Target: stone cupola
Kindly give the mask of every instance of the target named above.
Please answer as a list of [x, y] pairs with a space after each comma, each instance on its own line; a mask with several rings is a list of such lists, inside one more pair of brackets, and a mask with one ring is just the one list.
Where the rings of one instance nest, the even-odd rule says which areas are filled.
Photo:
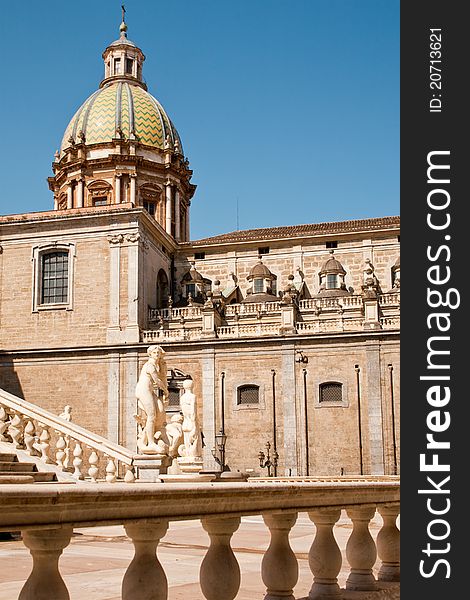
[[323, 264], [319, 272], [320, 282], [320, 286], [318, 296], [322, 297], [346, 295], [350, 293], [346, 288], [345, 281], [346, 272], [342, 264], [333, 256], [335, 250], [330, 250], [330, 256]]
[[65, 131], [60, 148], [56, 153], [53, 168], [54, 176], [48, 178], [49, 187], [54, 194], [54, 210], [65, 210], [95, 207], [100, 211], [123, 204], [128, 208], [143, 208], [151, 219], [155, 220], [166, 233], [177, 241], [189, 241], [189, 207], [196, 188], [191, 182], [192, 173], [188, 159], [184, 157], [182, 142], [176, 129], [162, 105], [148, 92], [142, 73], [145, 55], [127, 36], [128, 28], [123, 14], [119, 38], [108, 46], [103, 54], [104, 66], [104, 77], [97, 90], [88, 97], [75, 113]]
[[242, 302], [246, 303], [251, 302], [262, 302], [277, 301], [278, 299], [274, 292], [274, 288], [277, 278], [262, 261], [261, 257], [259, 257], [258, 263], [252, 268], [247, 278], [251, 285], [247, 291], [247, 295]]

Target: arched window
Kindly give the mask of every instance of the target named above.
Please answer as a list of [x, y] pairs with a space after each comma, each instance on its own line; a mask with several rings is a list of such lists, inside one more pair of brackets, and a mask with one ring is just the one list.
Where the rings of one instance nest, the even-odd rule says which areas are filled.
[[343, 400], [343, 384], [336, 382], [326, 382], [319, 385], [319, 402], [332, 403], [341, 403]]
[[157, 276], [157, 308], [166, 308], [168, 304], [169, 288], [168, 277], [164, 270], [160, 269]]
[[237, 392], [237, 405], [259, 405], [259, 385], [249, 384], [247, 385], [243, 385], [238, 387]]

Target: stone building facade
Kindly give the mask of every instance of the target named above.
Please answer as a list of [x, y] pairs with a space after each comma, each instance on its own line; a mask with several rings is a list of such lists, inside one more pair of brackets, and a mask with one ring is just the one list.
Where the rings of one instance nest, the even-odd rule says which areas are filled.
[[278, 475], [395, 474], [399, 469], [399, 303], [400, 293], [399, 218], [393, 217], [239, 231], [195, 241], [189, 239], [189, 208], [196, 189], [179, 134], [161, 105], [148, 92], [142, 77], [144, 54], [127, 36], [127, 25], [122, 22], [119, 38], [104, 51], [105, 78], [72, 118], [55, 158], [49, 184], [54, 196], [54, 211], [0, 217], [0, 387], [57, 413], [70, 404], [75, 422], [132, 449], [136, 442], [134, 387], [149, 344], [160, 344], [166, 351], [170, 392], [169, 413], [177, 411], [182, 379], [192, 377], [205, 439], [205, 468], [214, 468], [213, 450], [215, 435], [223, 428], [226, 438], [226, 463], [233, 469], [260, 471], [258, 456], [268, 440], [279, 454]]

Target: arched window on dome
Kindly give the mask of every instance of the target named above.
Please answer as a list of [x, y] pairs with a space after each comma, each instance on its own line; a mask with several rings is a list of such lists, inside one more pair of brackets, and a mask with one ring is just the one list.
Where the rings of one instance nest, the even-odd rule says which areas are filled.
[[160, 187], [156, 185], [152, 184], [145, 184], [139, 188], [139, 202], [146, 211], [160, 223], [159, 214], [162, 210], [160, 206], [162, 203], [161, 199], [162, 191]]

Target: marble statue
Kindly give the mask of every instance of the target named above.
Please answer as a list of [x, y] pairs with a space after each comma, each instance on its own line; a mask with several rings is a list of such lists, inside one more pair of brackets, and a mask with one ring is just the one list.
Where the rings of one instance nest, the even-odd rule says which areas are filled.
[[140, 451], [147, 454], [167, 454], [168, 446], [165, 428], [165, 408], [168, 397], [167, 376], [167, 368], [164, 356], [165, 352], [160, 346], [153, 345], [148, 348], [147, 353], [149, 358], [143, 366], [135, 390], [135, 394], [138, 404], [146, 414], [144, 418], [135, 416], [142, 428], [138, 441], [138, 446]]
[[198, 458], [202, 456], [202, 443], [201, 432], [198, 421], [196, 407], [196, 397], [192, 390], [193, 381], [188, 379], [183, 382], [184, 392], [180, 399], [181, 410], [183, 417], [182, 427], [184, 443], [183, 456], [187, 458]]
[[182, 413], [176, 413], [171, 417], [170, 421], [166, 426], [166, 432], [169, 442], [169, 456], [172, 458], [178, 457], [180, 450], [182, 451], [182, 445], [184, 441], [184, 438], [182, 429], [183, 417]]

